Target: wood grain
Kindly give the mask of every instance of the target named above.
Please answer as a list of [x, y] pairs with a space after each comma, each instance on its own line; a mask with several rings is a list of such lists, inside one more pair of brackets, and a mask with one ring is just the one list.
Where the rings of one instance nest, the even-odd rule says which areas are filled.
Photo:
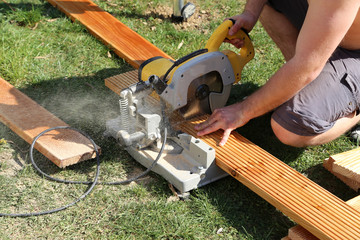
[[313, 235], [308, 231], [299, 225], [298, 225], [289, 229], [288, 235], [289, 239], [294, 240], [319, 240], [319, 238], [318, 238]]
[[330, 156], [330, 157], [333, 161], [333, 164], [332, 171], [345, 177], [353, 180], [359, 183], [360, 183], [360, 148], [357, 148], [352, 150]]
[[94, 3], [88, 0], [48, 0], [52, 5], [57, 7], [74, 21], [77, 20], [87, 28], [90, 33], [100, 40], [111, 49], [119, 56], [125, 60], [134, 67], [138, 69], [142, 62], [152, 57], [159, 56], [167, 58], [172, 58], [144, 38], [128, 27], [113, 16], [100, 8]]
[[359, 211], [360, 211], [360, 195], [358, 196], [353, 198], [347, 201], [345, 202], [350, 205]]
[[[216, 150], [216, 164], [224, 170], [281, 211], [286, 215], [320, 239], [360, 239], [360, 212], [356, 210], [337, 197], [310, 180], [255, 144], [235, 132], [230, 137], [227, 143], [224, 147], [217, 147], [223, 133], [219, 131], [214, 133], [200, 138]], [[112, 77], [104, 80], [107, 87], [116, 86], [114, 92], [119, 93], [119, 89], [125, 88], [130, 84], [136, 82], [137, 78], [134, 71], [130, 74]], [[194, 136], [197, 136], [193, 125], [203, 120], [208, 116], [204, 116], [196, 121], [186, 121], [180, 122], [176, 127]]]
[[[288, 239], [295, 240], [317, 240], [320, 238], [318, 238], [313, 235], [308, 231], [299, 225], [298, 225], [289, 229], [288, 235]], [[360, 196], [358, 196], [345, 202], [354, 208], [359, 211], [360, 211]]]
[[335, 162], [333, 158], [330, 157], [330, 158], [324, 160], [323, 163], [324, 168], [331, 172], [332, 174], [338, 178], [344, 183], [348, 186], [355, 191], [358, 191], [360, 187], [360, 182], [357, 182], [357, 181], [345, 176], [340, 173], [334, 172], [333, 170], [334, 162]]
[[[49, 112], [34, 101], [18, 90], [2, 78], [0, 78], [0, 120], [12, 130], [26, 141], [31, 144], [34, 138], [43, 131], [56, 126], [68, 126], [67, 124]], [[66, 129], [60, 129], [51, 131], [40, 137], [34, 147], [58, 166], [62, 168], [76, 163], [80, 161], [92, 158], [96, 156], [90, 141], [80, 133]]]

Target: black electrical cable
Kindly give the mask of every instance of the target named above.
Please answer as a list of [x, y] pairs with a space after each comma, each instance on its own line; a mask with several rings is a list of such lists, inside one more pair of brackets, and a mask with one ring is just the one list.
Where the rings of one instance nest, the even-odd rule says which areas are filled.
[[[112, 185], [117, 185], [129, 183], [138, 179], [148, 174], [151, 170], [156, 164], [160, 158], [163, 152], [166, 143], [167, 133], [167, 128], [164, 128], [164, 139], [160, 150], [156, 158], [152, 164], [142, 173], [132, 178], [121, 181], [115, 182], [98, 182], [98, 178], [100, 173], [100, 161], [98, 149], [95, 143], [88, 134], [82, 131], [68, 126], [59, 126], [50, 128], [42, 132], [34, 138], [30, 148], [30, 156], [31, 162], [34, 168], [41, 174], [47, 178], [53, 181], [64, 183], [73, 184], [91, 184], [86, 192], [74, 201], [64, 206], [46, 211], [38, 212], [26, 213], [10, 214], [4, 213], [0, 213], [0, 217], [26, 217], [44, 215], [54, 213], [59, 211], [64, 210], [74, 205], [85, 197], [90, 194], [90, 193], [97, 184]], [[60, 179], [52, 177], [41, 170], [36, 164], [33, 157], [33, 152], [34, 146], [38, 139], [44, 134], [48, 132], [57, 129], [70, 129], [76, 131], [80, 133], [89, 139], [93, 146], [96, 153], [97, 164], [96, 173], [93, 181], [72, 181]]]

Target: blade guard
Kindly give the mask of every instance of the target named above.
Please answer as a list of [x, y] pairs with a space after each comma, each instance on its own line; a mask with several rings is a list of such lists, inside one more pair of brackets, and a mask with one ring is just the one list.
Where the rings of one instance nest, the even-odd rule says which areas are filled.
[[215, 30], [209, 39], [205, 47], [210, 52], [219, 51], [219, 48], [225, 39], [229, 39], [230, 40], [238, 38], [244, 40], [244, 45], [240, 49], [239, 54], [236, 53], [230, 50], [226, 50], [222, 51], [229, 59], [233, 68], [234, 73], [235, 77], [235, 83], [239, 82], [241, 78], [241, 72], [244, 66], [253, 58], [255, 54], [253, 45], [247, 33], [243, 30], [238, 31], [237, 33], [231, 36], [228, 33], [229, 29], [233, 26], [234, 22], [233, 20], [226, 20]]

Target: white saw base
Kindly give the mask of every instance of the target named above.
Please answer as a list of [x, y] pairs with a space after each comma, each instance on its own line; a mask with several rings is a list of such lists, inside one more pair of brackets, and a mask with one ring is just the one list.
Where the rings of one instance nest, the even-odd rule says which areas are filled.
[[[206, 168], [201, 167], [198, 163], [184, 156], [184, 150], [181, 154], [163, 153], [157, 163], [152, 170], [164, 178], [183, 194], [192, 190], [198, 188], [227, 176], [229, 175], [215, 164], [215, 160]], [[159, 153], [151, 149], [139, 150], [133, 147], [129, 147], [126, 149], [133, 158], [145, 167], [149, 167], [153, 163]]]

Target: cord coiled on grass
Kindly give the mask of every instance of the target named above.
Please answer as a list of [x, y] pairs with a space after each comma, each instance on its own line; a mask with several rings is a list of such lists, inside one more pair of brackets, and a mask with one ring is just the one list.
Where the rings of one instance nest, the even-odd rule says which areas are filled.
[[[66, 205], [53, 209], [45, 211], [26, 213], [0, 213], [0, 217], [24, 217], [37, 216], [49, 214], [61, 211], [66, 209], [74, 205], [85, 197], [90, 194], [94, 187], [99, 184], [108, 185], [117, 185], [129, 183], [135, 181], [149, 173], [154, 166], [156, 165], [162, 154], [166, 143], [167, 134], [167, 130], [168, 129], [164, 128], [164, 139], [160, 150], [156, 158], [152, 164], [142, 173], [132, 178], [121, 181], [113, 182], [98, 182], [98, 178], [100, 174], [100, 161], [98, 149], [95, 143], [89, 135], [82, 131], [72, 127], [66, 126], [58, 126], [45, 130], [35, 137], [30, 147], [30, 158], [32, 165], [40, 174], [44, 176], [50, 180], [57, 182], [71, 184], [83, 184], [90, 185], [86, 192], [74, 201]], [[57, 129], [68, 129], [76, 131], [80, 133], [87, 138], [88, 138], [93, 146], [96, 153], [97, 165], [95, 176], [93, 181], [73, 181], [60, 179], [52, 177], [41, 170], [36, 164], [33, 157], [33, 152], [34, 146], [38, 139], [43, 135], [48, 132]]]

